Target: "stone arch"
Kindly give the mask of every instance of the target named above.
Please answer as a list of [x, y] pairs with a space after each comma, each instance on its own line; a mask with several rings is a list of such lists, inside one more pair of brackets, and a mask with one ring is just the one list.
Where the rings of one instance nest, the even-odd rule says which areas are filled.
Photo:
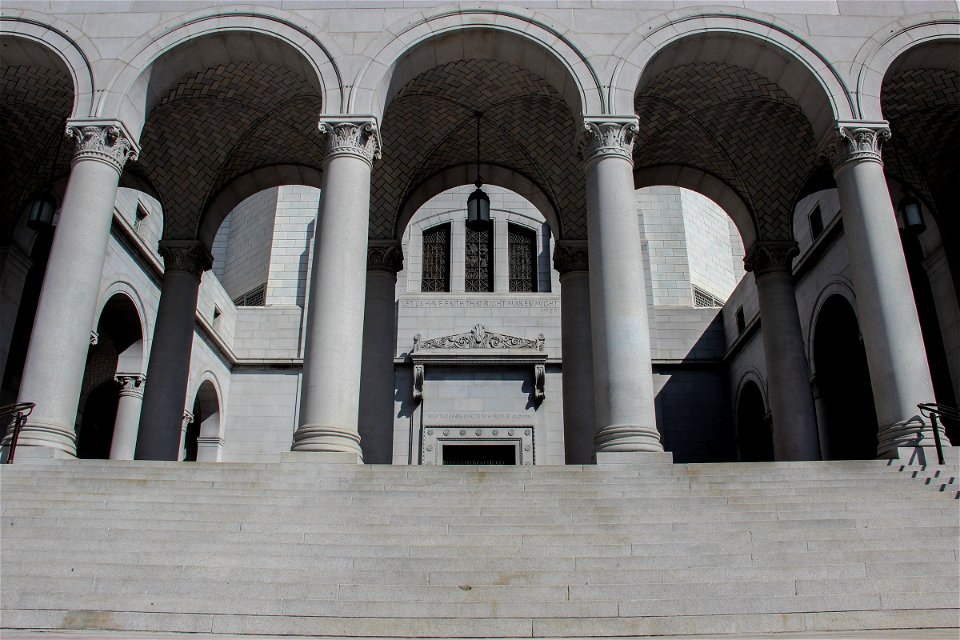
[[[342, 110], [344, 89], [341, 75], [335, 61], [342, 53], [327, 43], [322, 43], [314, 34], [323, 31], [317, 26], [305, 27], [303, 18], [280, 10], [259, 7], [254, 10], [238, 7], [228, 12], [218, 8], [200, 10], [158, 26], [129, 46], [120, 58], [128, 63], [114, 78], [96, 104], [96, 114], [102, 117], [116, 117], [122, 120], [134, 136], [138, 137], [146, 119], [152, 71], [159, 60], [176, 51], [186, 52], [190, 46], [206, 36], [237, 34], [260, 37], [261, 41], [275, 43], [272, 51], [260, 46], [257, 56], [291, 65], [303, 72], [306, 79], [316, 83], [326, 112], [338, 113]], [[175, 77], [165, 77], [162, 81], [173, 82]], [[224, 51], [212, 53], [222, 58]]]
[[193, 416], [193, 421], [187, 428], [184, 444], [187, 454], [185, 460], [216, 462], [221, 460], [223, 441], [223, 420], [224, 408], [222, 404], [223, 397], [218, 379], [213, 372], [206, 370], [200, 375], [197, 390], [193, 395], [193, 404], [187, 408]]
[[848, 292], [841, 288], [835, 292], [822, 294], [817, 306], [817, 311], [809, 340], [813, 356], [810, 360], [811, 369], [817, 372], [814, 379], [822, 458], [827, 459], [871, 459], [876, 456], [878, 444], [877, 419], [866, 356], [860, 336], [860, 328], [855, 305], [851, 303]]
[[[470, 40], [471, 50], [481, 52], [481, 57], [512, 57], [520, 66], [537, 65], [539, 73], [561, 93], [573, 113], [607, 113], [599, 78], [583, 53], [542, 15], [516, 8], [488, 7], [465, 7], [458, 5], [440, 9], [429, 15], [388, 27], [380, 38], [371, 43], [363, 53], [369, 60], [359, 73], [350, 93], [347, 111], [351, 113], [371, 113], [381, 120], [391, 96], [391, 89], [403, 85], [426, 69], [446, 62], [464, 59], [464, 40]], [[446, 39], [434, 52], [421, 46], [433, 39], [441, 39], [452, 34], [460, 34], [459, 41]]]
[[749, 208], [737, 192], [724, 181], [713, 175], [693, 167], [677, 165], [659, 165], [634, 171], [635, 188], [639, 189], [644, 187], [670, 185], [694, 191], [708, 198], [720, 207], [732, 219], [740, 234], [744, 247], [750, 247], [758, 236], [756, 221]]
[[769, 406], [764, 383], [758, 371], [752, 368], [743, 374], [737, 386], [734, 412], [739, 456], [742, 461], [770, 461], [774, 460], [772, 433], [769, 426]]
[[813, 338], [817, 320], [824, 304], [832, 296], [839, 296], [845, 299], [850, 305], [859, 323], [859, 317], [855, 293], [852, 281], [841, 275], [835, 275], [821, 290], [811, 311], [806, 328], [806, 334], [807, 358], [812, 376], [816, 374], [816, 365], [814, 359], [814, 342]]
[[931, 17], [896, 20], [878, 31], [866, 41], [857, 54], [852, 66], [857, 81], [856, 92], [856, 105], [859, 116], [867, 120], [883, 120], [880, 96], [883, 81], [893, 63], [904, 54], [924, 44], [939, 42], [948, 42], [960, 45], [960, 37], [958, 33], [960, 22], [955, 13], [934, 13]]
[[[91, 62], [84, 49], [93, 49], [91, 41], [74, 24], [65, 22], [61, 19], [28, 11], [21, 11], [19, 16], [0, 16], [0, 37], [24, 38], [50, 51], [59, 58], [71, 78], [74, 90], [74, 98], [70, 118], [80, 118], [92, 115], [95, 85]], [[81, 34], [76, 37], [67, 36], [67, 32]]]
[[[481, 163], [480, 169], [486, 184], [495, 185], [515, 192], [530, 201], [541, 213], [547, 221], [556, 240], [563, 236], [557, 209], [547, 194], [533, 181], [521, 173], [505, 167]], [[434, 175], [413, 189], [400, 208], [400, 214], [397, 218], [393, 237], [399, 239], [412, 218], [419, 208], [433, 197], [449, 189], [472, 183], [475, 178], [475, 165], [463, 165], [455, 167], [450, 167]]]
[[225, 219], [234, 209], [247, 198], [266, 189], [289, 185], [299, 185], [322, 188], [322, 173], [313, 167], [298, 165], [275, 165], [260, 168], [245, 174], [228, 183], [210, 199], [198, 222], [196, 237], [203, 242], [207, 249], [211, 249], [218, 230]]
[[[140, 347], [140, 358], [139, 367], [135, 372], [146, 372], [148, 351], [152, 332], [142, 299], [134, 286], [129, 282], [122, 280], [115, 280], [101, 287], [97, 305], [96, 321], [94, 326], [95, 330], [108, 303], [116, 296], [123, 296], [129, 301], [137, 315], [142, 343]], [[134, 360], [130, 358], [129, 363], [134, 364]]]
[[739, 37], [775, 55], [751, 63], [774, 76], [769, 79], [784, 85], [784, 90], [799, 98], [805, 91], [804, 75], [815, 80], [826, 109], [801, 105], [819, 135], [827, 134], [836, 120], [855, 118], [855, 109], [848, 89], [841, 75], [826, 57], [809, 44], [791, 32], [790, 28], [775, 17], [741, 8], [732, 9], [732, 13], [706, 12], [700, 7], [669, 12], [641, 26], [623, 40], [612, 57], [614, 66], [610, 74], [608, 102], [613, 113], [632, 113], [634, 96], [644, 77], [651, 69], [651, 62], [669, 46], [693, 36], [724, 34]]

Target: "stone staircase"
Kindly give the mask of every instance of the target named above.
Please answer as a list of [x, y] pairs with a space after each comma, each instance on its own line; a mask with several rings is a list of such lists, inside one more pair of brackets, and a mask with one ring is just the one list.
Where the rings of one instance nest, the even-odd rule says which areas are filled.
[[0, 603], [3, 629], [69, 629], [286, 635], [442, 637], [575, 637], [839, 631], [877, 629], [943, 629], [945, 637], [956, 637], [958, 625], [958, 499], [955, 468], [905, 467], [883, 461], [560, 467], [403, 467], [346, 465], [39, 461], [2, 467], [2, 528], [0, 532]]

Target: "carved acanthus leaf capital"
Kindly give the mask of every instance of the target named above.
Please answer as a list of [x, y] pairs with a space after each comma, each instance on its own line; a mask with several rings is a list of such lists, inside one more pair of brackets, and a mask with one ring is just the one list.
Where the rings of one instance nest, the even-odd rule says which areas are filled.
[[572, 272], [585, 272], [589, 270], [589, 263], [587, 245], [586, 241], [571, 241], [559, 241], [555, 244], [554, 259], [554, 266], [561, 275]]
[[858, 161], [867, 161], [882, 162], [881, 155], [881, 144], [890, 139], [891, 133], [888, 123], [884, 121], [875, 122], [863, 121], [842, 121], [837, 123], [834, 132], [823, 146], [822, 153], [834, 169], [849, 162]]
[[744, 262], [745, 270], [752, 272], [757, 276], [776, 271], [790, 271], [793, 258], [799, 254], [798, 244], [794, 241], [757, 240], [747, 252]]
[[75, 138], [76, 145], [73, 162], [86, 159], [94, 159], [108, 164], [120, 173], [128, 160], [136, 160], [139, 150], [129, 134], [119, 121], [100, 120], [72, 120], [67, 122], [66, 131], [66, 136]]
[[194, 274], [198, 277], [205, 271], [212, 267], [212, 256], [203, 243], [197, 240], [182, 241], [178, 240], [164, 240], [159, 243], [159, 253], [164, 258], [165, 272], [178, 271]]
[[594, 117], [586, 116], [581, 132], [581, 141], [584, 159], [588, 162], [601, 157], [611, 156], [620, 157], [628, 160], [632, 163], [633, 142], [639, 131], [638, 120], [636, 116], [617, 117]]
[[367, 271], [377, 271], [386, 272], [395, 275], [403, 268], [403, 256], [400, 241], [370, 241], [367, 252]]
[[349, 155], [361, 158], [372, 165], [372, 160], [381, 158], [381, 141], [379, 128], [376, 119], [371, 116], [362, 116], [353, 118], [335, 117], [321, 118], [318, 125], [319, 130], [325, 139], [325, 151], [328, 158], [338, 155]]
[[125, 373], [117, 372], [113, 379], [121, 385], [119, 393], [121, 397], [127, 396], [132, 397], [143, 397], [143, 385], [145, 381], [145, 375], [141, 373]]

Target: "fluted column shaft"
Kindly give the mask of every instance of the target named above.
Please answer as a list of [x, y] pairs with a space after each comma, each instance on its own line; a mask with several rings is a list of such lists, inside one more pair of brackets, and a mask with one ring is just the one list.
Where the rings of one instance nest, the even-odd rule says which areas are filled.
[[114, 378], [121, 386], [110, 452], [110, 459], [123, 460], [133, 460], [135, 452], [143, 399], [143, 388], [145, 377], [141, 374], [118, 373]]
[[590, 315], [589, 265], [586, 242], [559, 241], [556, 245], [553, 263], [560, 274], [561, 292], [561, 322], [563, 361], [562, 371], [565, 458], [566, 464], [589, 464], [592, 458], [595, 429], [593, 360]]
[[792, 241], [757, 241], [750, 249], [745, 260], [746, 270], [754, 272], [762, 327], [762, 336], [768, 380], [769, 402], [773, 419], [774, 452], [777, 460], [820, 460], [819, 440], [815, 408], [811, 391], [809, 368], [807, 363], [791, 266], [793, 258], [798, 252], [797, 243]]
[[837, 186], [855, 290], [860, 328], [864, 343], [878, 421], [878, 457], [896, 457], [898, 447], [934, 445], [929, 423], [918, 414], [917, 403], [934, 401], [934, 393], [927, 362], [925, 349], [895, 214], [883, 172], [880, 143], [891, 135], [885, 122], [847, 122], [838, 124], [835, 137], [827, 148]]
[[635, 117], [623, 118], [586, 118], [584, 127], [588, 244], [590, 258], [589, 281], [595, 388], [595, 406], [597, 429], [594, 446], [597, 453], [614, 451], [659, 452], [663, 450], [656, 424], [652, 375], [650, 340], [641, 239], [634, 195], [632, 148], [638, 125]]
[[365, 463], [389, 464], [392, 460], [393, 446], [393, 417], [395, 378], [394, 373], [394, 356], [396, 348], [396, 315], [395, 294], [397, 274], [402, 268], [402, 251], [399, 241], [371, 241], [367, 253], [367, 283], [363, 335], [363, 352], [361, 368], [359, 430]]
[[72, 456], [76, 455], [75, 422], [108, 241], [119, 178], [126, 160], [136, 157], [137, 149], [122, 124], [116, 121], [78, 120], [68, 122], [67, 134], [76, 138], [76, 148], [45, 275], [21, 382], [19, 401], [38, 403], [19, 439], [18, 446], [42, 446], [54, 448]]
[[294, 435], [292, 450], [299, 451], [346, 453], [362, 460], [358, 422], [366, 280], [367, 240], [369, 222], [370, 174], [374, 157], [379, 157], [379, 136], [375, 121], [371, 118], [322, 119], [319, 130], [325, 136], [326, 150], [305, 331], [304, 362], [299, 426]]
[[206, 247], [198, 240], [182, 241], [166, 240], [160, 242], [160, 251], [165, 263], [160, 298], [146, 378], [151, 382], [145, 386], [140, 426], [136, 449], [136, 459], [176, 461], [179, 455], [180, 427], [185, 402], [192, 349], [198, 295], [202, 272], [210, 268], [212, 259]]

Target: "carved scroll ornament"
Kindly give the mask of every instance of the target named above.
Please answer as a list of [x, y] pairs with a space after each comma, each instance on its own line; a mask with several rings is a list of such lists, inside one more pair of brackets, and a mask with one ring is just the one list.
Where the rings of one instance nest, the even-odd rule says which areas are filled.
[[542, 333], [534, 340], [487, 331], [482, 324], [477, 323], [470, 332], [441, 337], [427, 340], [423, 340], [420, 334], [414, 335], [414, 343], [413, 352], [417, 352], [427, 349], [534, 349], [538, 351], [543, 351], [545, 339]]

